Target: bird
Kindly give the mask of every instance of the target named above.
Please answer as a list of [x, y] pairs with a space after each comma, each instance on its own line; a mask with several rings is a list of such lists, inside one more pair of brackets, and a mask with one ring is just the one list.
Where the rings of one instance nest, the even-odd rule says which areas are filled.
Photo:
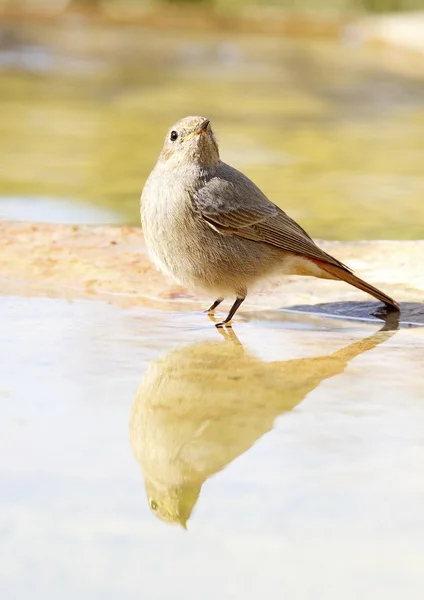
[[228, 295], [235, 300], [225, 319], [215, 325], [230, 327], [233, 317], [254, 284], [263, 279], [279, 275], [299, 275], [344, 281], [369, 294], [385, 304], [387, 311], [399, 311], [399, 306], [391, 297], [355, 275], [350, 268], [318, 247], [306, 231], [272, 201], [244, 174], [221, 160], [217, 141], [209, 119], [201, 116], [190, 116], [177, 121], [168, 131], [157, 162], [146, 181], [141, 196], [141, 217], [143, 233], [148, 251], [157, 268], [185, 287], [203, 291], [216, 298], [206, 311], [211, 315]]
[[218, 329], [225, 341], [205, 340], [177, 348], [149, 363], [141, 381], [132, 406], [129, 425], [131, 449], [143, 473], [148, 506], [155, 517], [170, 524], [180, 524], [185, 528], [206, 480], [224, 469], [271, 430], [277, 417], [293, 409], [326, 380], [342, 374], [348, 364], [358, 356], [373, 349], [393, 336], [399, 326], [396, 313], [391, 313], [382, 329], [363, 339], [357, 340], [334, 352], [304, 358], [264, 362], [242, 346], [233, 329]]

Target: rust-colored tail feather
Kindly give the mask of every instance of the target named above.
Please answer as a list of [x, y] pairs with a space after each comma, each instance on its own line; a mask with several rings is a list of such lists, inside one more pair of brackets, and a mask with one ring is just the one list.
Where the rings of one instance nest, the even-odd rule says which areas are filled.
[[387, 306], [392, 309], [399, 311], [399, 305], [390, 297], [378, 289], [364, 281], [352, 273], [351, 271], [324, 261], [313, 259], [313, 262], [317, 264], [322, 269], [336, 278], [344, 281], [373, 296], [382, 302]]

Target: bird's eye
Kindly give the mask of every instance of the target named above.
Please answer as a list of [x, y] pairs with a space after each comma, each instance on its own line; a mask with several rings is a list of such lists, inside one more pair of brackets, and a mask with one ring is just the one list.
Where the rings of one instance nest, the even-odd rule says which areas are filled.
[[174, 130], [172, 132], [171, 130], [170, 139], [171, 141], [175, 141], [178, 137], [178, 133]]
[[158, 507], [158, 506], [156, 501], [152, 500], [150, 503], [150, 508], [151, 506], [152, 511], [156, 511]]

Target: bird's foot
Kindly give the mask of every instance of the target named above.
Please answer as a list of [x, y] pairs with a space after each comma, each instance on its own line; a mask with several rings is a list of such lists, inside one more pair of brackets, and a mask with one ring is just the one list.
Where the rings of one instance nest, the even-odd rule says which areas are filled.
[[217, 323], [215, 323], [215, 326], [218, 328], [232, 328], [232, 324], [231, 321], [228, 321], [228, 323], [225, 319], [224, 321]]
[[223, 297], [219, 297], [218, 299], [213, 302], [211, 306], [210, 306], [202, 312], [206, 313], [207, 314], [213, 314], [218, 305], [222, 303], [221, 302], [225, 299]]

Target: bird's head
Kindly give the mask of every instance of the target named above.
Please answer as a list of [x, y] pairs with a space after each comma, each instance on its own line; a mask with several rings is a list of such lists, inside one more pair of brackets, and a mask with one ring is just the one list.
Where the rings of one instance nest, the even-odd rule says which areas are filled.
[[211, 127], [209, 119], [199, 116], [189, 116], [178, 121], [169, 129], [165, 139], [160, 158], [161, 162], [166, 162], [167, 166], [184, 167], [189, 167], [192, 165], [196, 165], [207, 170], [216, 168], [220, 160], [218, 145]]

